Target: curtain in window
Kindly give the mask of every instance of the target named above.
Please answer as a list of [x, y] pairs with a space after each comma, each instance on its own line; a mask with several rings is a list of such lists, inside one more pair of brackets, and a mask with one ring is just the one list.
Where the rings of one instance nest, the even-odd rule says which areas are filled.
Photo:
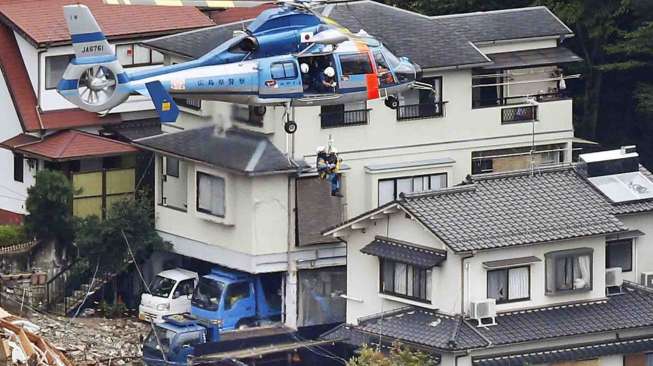
[[591, 275], [590, 271], [591, 263], [590, 256], [588, 255], [578, 256], [577, 259], [578, 270], [576, 274], [575, 272], [574, 287], [576, 289], [588, 288], [591, 284]]
[[407, 269], [407, 265], [403, 263], [395, 262], [394, 285], [394, 292], [401, 294], [407, 294], [407, 290], [406, 285], [407, 282], [406, 277]]
[[516, 268], [510, 269], [508, 273], [509, 292], [509, 300], [516, 299], [521, 299], [529, 297], [529, 269], [525, 267], [520, 268]]
[[202, 174], [199, 175], [198, 200], [198, 205], [199, 209], [206, 211], [213, 215], [224, 216], [225, 212], [225, 205], [224, 179], [203, 174]]
[[431, 190], [435, 190], [443, 188], [446, 188], [446, 174], [438, 174], [436, 175], [431, 175], [430, 178], [430, 188]]
[[390, 261], [383, 261], [383, 292], [394, 292], [394, 262]]
[[498, 301], [507, 299], [507, 285], [506, 281], [505, 270], [487, 271], [487, 279], [488, 285], [487, 293], [489, 298], [493, 298]]
[[432, 284], [432, 274], [431, 270], [426, 270], [425, 273], [426, 279], [425, 290], [426, 294], [426, 299], [430, 301], [431, 300]]
[[394, 200], [394, 180], [385, 180], [383, 181], [379, 181], [378, 186], [378, 191], [379, 203], [378, 201], [379, 206], [385, 204]]
[[556, 290], [569, 290], [573, 288], [573, 261], [574, 257], [564, 257], [556, 259]]
[[412, 193], [413, 191], [412, 182], [412, 178], [405, 178], [403, 179], [398, 179], [396, 184], [397, 188], [396, 197], [399, 198], [401, 193]]

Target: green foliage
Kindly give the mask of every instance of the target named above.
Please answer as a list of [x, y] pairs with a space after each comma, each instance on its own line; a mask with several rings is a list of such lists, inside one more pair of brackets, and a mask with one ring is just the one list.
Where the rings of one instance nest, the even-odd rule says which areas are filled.
[[394, 343], [387, 355], [367, 345], [363, 345], [360, 349], [360, 354], [347, 362], [347, 366], [434, 366], [437, 364], [434, 359], [427, 354], [419, 351], [412, 350], [398, 343]]
[[125, 316], [128, 310], [124, 303], [120, 303], [110, 304], [103, 300], [100, 304], [100, 310], [106, 319], [107, 318], [112, 319], [116, 318], [120, 318]]
[[162, 240], [154, 229], [153, 208], [147, 196], [139, 193], [136, 198], [122, 200], [113, 204], [107, 213], [106, 220], [101, 220], [95, 215], [78, 220], [76, 234], [76, 244], [79, 249], [80, 256], [94, 267], [99, 262], [100, 272], [119, 272], [125, 269], [127, 261], [131, 259], [128, 248], [122, 233], [124, 231], [137, 262], [142, 262], [148, 258], [153, 251], [169, 249], [169, 245]]
[[0, 225], [0, 247], [14, 245], [24, 243], [29, 241], [28, 237], [25, 233], [24, 227], [16, 225]]
[[27, 190], [28, 196], [26, 200], [26, 208], [29, 214], [25, 219], [25, 228], [28, 234], [39, 239], [48, 240], [54, 239], [61, 244], [66, 245], [72, 242], [74, 221], [72, 215], [73, 188], [69, 179], [62, 172], [47, 170], [41, 170], [36, 175], [36, 181], [34, 185]]

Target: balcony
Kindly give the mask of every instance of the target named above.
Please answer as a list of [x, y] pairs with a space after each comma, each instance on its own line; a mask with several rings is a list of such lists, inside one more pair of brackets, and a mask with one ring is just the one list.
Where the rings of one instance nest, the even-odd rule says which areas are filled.
[[402, 105], [397, 108], [397, 121], [441, 117], [443, 116], [444, 106], [444, 102], [439, 102], [435, 103], [422, 103], [418, 104]]
[[320, 115], [321, 119], [321, 128], [331, 128], [360, 125], [364, 125], [368, 123], [369, 109], [359, 109], [355, 110], [326, 112], [323, 111]]
[[501, 113], [501, 123], [504, 124], [537, 121], [537, 106], [533, 105], [529, 105], [527, 106], [521, 106], [505, 108], [502, 108]]
[[556, 92], [552, 93], [547, 93], [527, 95], [514, 96], [495, 98], [488, 98], [472, 99], [472, 106], [474, 109], [481, 108], [516, 105], [528, 103], [528, 99], [533, 99], [538, 102], [542, 102], [555, 101], [567, 99], [566, 95], [561, 92]]

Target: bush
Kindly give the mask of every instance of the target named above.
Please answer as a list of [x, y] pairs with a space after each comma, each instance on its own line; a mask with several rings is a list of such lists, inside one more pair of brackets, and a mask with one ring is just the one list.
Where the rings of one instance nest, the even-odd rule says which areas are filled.
[[26, 234], [23, 226], [11, 225], [0, 225], [0, 247], [9, 246], [24, 243], [30, 240]]
[[36, 181], [34, 185], [27, 190], [28, 195], [26, 201], [26, 208], [29, 213], [25, 218], [25, 226], [26, 230], [30, 235], [42, 240], [55, 240], [60, 244], [65, 246], [71, 243], [73, 238], [73, 224], [72, 211], [73, 189], [72, 183], [69, 180], [62, 172], [46, 170], [39, 171], [36, 175]]

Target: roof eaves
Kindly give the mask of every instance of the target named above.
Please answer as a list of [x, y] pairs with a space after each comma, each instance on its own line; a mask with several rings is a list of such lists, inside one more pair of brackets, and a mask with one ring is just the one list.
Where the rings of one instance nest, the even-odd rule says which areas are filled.
[[438, 19], [455, 18], [472, 16], [483, 15], [487, 15], [503, 13], [507, 13], [524, 11], [538, 9], [547, 7], [543, 6], [532, 6], [530, 7], [503, 9], [485, 11], [481, 11], [464, 13], [454, 14], [437, 15], [429, 17], [432, 19]]
[[393, 207], [397, 207], [405, 211], [407, 210], [400, 205], [399, 201], [395, 200], [387, 203], [375, 209], [365, 212], [346, 221], [323, 230], [321, 234], [324, 236], [332, 235], [332, 234], [358, 222], [359, 222]]
[[555, 14], [547, 7], [544, 7], [545, 10], [550, 13], [550, 15], [554, 18], [567, 29], [569, 33], [567, 34], [572, 35], [569, 37], [573, 37], [574, 36], [574, 32]]

